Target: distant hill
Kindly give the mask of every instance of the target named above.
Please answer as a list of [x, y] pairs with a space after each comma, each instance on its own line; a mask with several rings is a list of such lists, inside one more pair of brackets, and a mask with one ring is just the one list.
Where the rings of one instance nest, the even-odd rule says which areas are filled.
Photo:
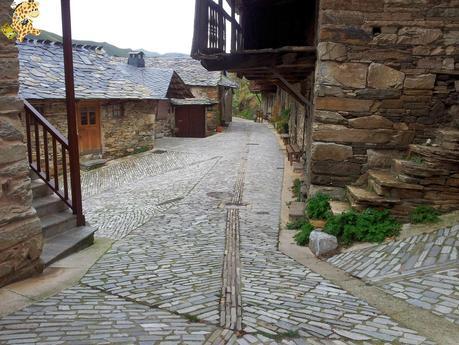
[[[116, 46], [106, 42], [98, 42], [86, 40], [73, 40], [74, 44], [81, 44], [86, 45], [99, 46], [103, 47], [107, 54], [112, 56], [121, 57], [127, 57], [129, 53], [134, 49], [126, 48], [120, 48]], [[54, 33], [42, 30], [40, 36], [28, 36], [28, 38], [35, 39], [48, 40], [58, 42], [62, 42], [62, 37]], [[187, 54], [175, 53], [167, 53], [163, 55], [156, 52], [151, 52], [143, 49], [139, 49], [144, 52], [147, 57], [156, 57], [160, 56], [171, 57], [180, 57], [187, 56]]]

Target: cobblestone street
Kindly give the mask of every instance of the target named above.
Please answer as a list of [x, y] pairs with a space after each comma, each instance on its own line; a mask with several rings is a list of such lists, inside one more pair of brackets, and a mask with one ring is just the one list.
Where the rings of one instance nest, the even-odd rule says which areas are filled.
[[[278, 251], [278, 235], [280, 218], [284, 155], [272, 130], [265, 125], [236, 120], [225, 133], [203, 139], [167, 138], [160, 141], [156, 153], [146, 153], [84, 174], [84, 203], [88, 221], [99, 229], [98, 236], [117, 240], [110, 250], [96, 263], [76, 286], [0, 319], [0, 344], [334, 344], [433, 344], [429, 340], [395, 321], [368, 304]], [[386, 281], [381, 287], [412, 303], [413, 293], [431, 298], [424, 303], [435, 304], [435, 311], [457, 323], [457, 269], [446, 268], [441, 271], [413, 277], [402, 281]], [[379, 265], [379, 260], [361, 264], [368, 253], [354, 254], [355, 266], [350, 262], [352, 253], [335, 259], [331, 262], [360, 277], [374, 277], [397, 272], [406, 259], [413, 268], [437, 263], [450, 264], [457, 260], [457, 229], [447, 229], [430, 242], [442, 240], [452, 249], [440, 249], [438, 255], [424, 254], [427, 248], [422, 249], [416, 259], [411, 258], [409, 246], [400, 244], [400, 259], [389, 258], [390, 265]], [[435, 296], [429, 292], [431, 285], [437, 288]], [[387, 249], [382, 249], [374, 254], [383, 256]]]

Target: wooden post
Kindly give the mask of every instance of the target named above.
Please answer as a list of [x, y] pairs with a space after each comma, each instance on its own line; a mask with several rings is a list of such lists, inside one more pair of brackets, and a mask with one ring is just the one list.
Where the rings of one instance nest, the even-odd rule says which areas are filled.
[[63, 33], [64, 66], [65, 72], [66, 99], [68, 126], [69, 158], [71, 182], [73, 212], [77, 217], [77, 226], [81, 226], [85, 225], [85, 221], [82, 208], [82, 199], [80, 174], [79, 151], [78, 142], [77, 125], [75, 99], [73, 62], [73, 49], [72, 44], [71, 21], [70, 0], [61, 0], [62, 23]]
[[236, 44], [237, 39], [236, 34], [236, 26], [235, 7], [235, 0], [231, 0], [231, 5], [230, 3], [231, 9], [231, 19], [232, 17], [231, 26], [231, 53], [235, 53], [237, 45]]
[[223, 13], [223, 0], [219, 0], [218, 5], [219, 3], [218, 20], [218, 47], [224, 54], [225, 52], [224, 41], [225, 41], [223, 36], [227, 33], [225, 32], [224, 31], [224, 23], [225, 19]]

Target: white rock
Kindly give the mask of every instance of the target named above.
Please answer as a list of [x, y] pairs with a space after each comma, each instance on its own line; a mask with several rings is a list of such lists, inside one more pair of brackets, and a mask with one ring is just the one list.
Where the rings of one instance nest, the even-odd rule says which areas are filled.
[[338, 242], [336, 237], [325, 233], [324, 232], [316, 230], [310, 233], [309, 247], [315, 256], [320, 257], [329, 255], [334, 253], [338, 247]]

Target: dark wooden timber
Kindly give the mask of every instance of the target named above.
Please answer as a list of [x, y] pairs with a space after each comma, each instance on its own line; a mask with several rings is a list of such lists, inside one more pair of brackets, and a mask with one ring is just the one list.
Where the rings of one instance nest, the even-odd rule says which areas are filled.
[[[37, 176], [43, 180], [53, 192], [73, 210], [74, 206], [69, 194], [68, 188], [65, 177], [68, 172], [65, 161], [62, 165], [62, 172], [64, 175], [64, 190], [60, 191], [59, 178], [59, 164], [57, 144], [59, 143], [62, 149], [61, 153], [64, 158], [69, 150], [69, 144], [66, 138], [53, 126], [27, 101], [23, 100], [25, 108], [27, 141], [28, 152], [30, 169], [35, 172]], [[32, 154], [32, 137], [30, 132], [32, 122], [34, 127], [35, 151], [35, 155]], [[51, 138], [52, 148], [51, 147], [52, 169], [50, 165], [50, 153], [48, 140], [49, 136]], [[39, 135], [41, 131], [43, 134], [43, 142], [41, 142]], [[41, 164], [42, 160], [44, 163], [43, 167]]]
[[73, 57], [72, 37], [71, 28], [71, 21], [70, 0], [61, 0], [62, 23], [63, 33], [64, 67], [65, 73], [66, 99], [68, 123], [69, 153], [69, 159], [71, 182], [71, 186], [73, 206], [73, 211], [77, 218], [77, 225], [81, 226], [85, 225], [85, 220], [83, 215], [80, 172], [79, 153], [77, 127], [76, 108], [74, 84]]
[[43, 138], [44, 146], [45, 164], [45, 169], [46, 179], [48, 180], [50, 179], [49, 166], [49, 161], [48, 142], [48, 137], [47, 133], [48, 133], [45, 127], [43, 127]]

